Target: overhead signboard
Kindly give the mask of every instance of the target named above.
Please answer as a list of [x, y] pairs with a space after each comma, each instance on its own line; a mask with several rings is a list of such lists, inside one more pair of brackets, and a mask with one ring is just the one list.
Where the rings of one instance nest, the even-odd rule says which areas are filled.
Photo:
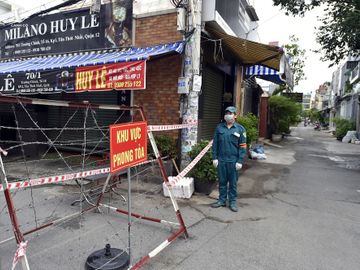
[[133, 61], [135, 62], [130, 62], [118, 64], [111, 64], [92, 66], [77, 68], [76, 67], [75, 92], [90, 91], [102, 91], [116, 89], [116, 90], [131, 89], [145, 89], [145, 73], [146, 61]]
[[20, 23], [11, 24], [0, 27], [0, 58], [14, 58], [26, 56], [33, 56], [88, 50], [111, 48], [127, 47], [132, 45], [132, 0], [113, 0], [111, 4], [102, 5], [99, 13], [90, 13], [90, 9], [84, 9], [35, 17], [27, 19]]
[[133, 166], [147, 160], [147, 122], [133, 122], [133, 123], [110, 125], [110, 161], [111, 163], [110, 168], [111, 174]]
[[130, 62], [100, 65], [77, 68], [66, 68], [43, 71], [25, 72], [0, 74], [0, 93], [12, 95], [14, 94], [55, 93], [64, 92], [75, 93], [73, 92], [96, 91], [123, 90], [128, 90], [145, 89], [146, 85], [146, 61], [136, 61]]

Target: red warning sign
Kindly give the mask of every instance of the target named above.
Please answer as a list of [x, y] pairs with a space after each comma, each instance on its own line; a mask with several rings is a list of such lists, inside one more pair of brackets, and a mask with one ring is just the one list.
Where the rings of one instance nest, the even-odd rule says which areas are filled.
[[147, 160], [147, 122], [133, 122], [133, 123], [110, 125], [110, 163], [111, 161], [110, 169], [111, 173], [117, 172], [126, 168], [130, 167]]

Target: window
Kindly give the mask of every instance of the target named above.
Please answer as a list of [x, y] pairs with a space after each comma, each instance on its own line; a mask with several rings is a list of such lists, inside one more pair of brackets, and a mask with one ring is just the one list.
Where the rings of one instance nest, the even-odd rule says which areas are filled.
[[246, 10], [244, 5], [241, 0], [240, 2], [239, 0], [239, 8], [238, 13], [240, 21], [243, 21], [244, 22], [246, 18], [245, 15], [246, 17]]

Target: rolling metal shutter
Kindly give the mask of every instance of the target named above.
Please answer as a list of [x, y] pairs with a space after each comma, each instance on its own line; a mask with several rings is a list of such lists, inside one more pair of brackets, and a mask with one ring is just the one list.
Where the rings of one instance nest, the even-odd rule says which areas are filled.
[[224, 84], [224, 76], [222, 72], [216, 70], [209, 67], [205, 67], [203, 73], [203, 82], [202, 93], [199, 100], [199, 139], [212, 139], [216, 126], [220, 122], [222, 113], [222, 100]]
[[[68, 122], [67, 127], [73, 127], [80, 128], [80, 131], [64, 132], [58, 140], [65, 141], [73, 141], [77, 140], [82, 141], [84, 137], [84, 133], [81, 129], [84, 125], [85, 109], [79, 109], [74, 115], [76, 108], [57, 107], [49, 106], [47, 109], [47, 123], [49, 127], [64, 127], [68, 120], [74, 114], [73, 118]], [[104, 92], [88, 92], [73, 94], [60, 94], [48, 95], [47, 99], [58, 100], [64, 100], [77, 102], [88, 101], [89, 103], [100, 104], [123, 105], [130, 105], [130, 101], [131, 91], [108, 91]], [[109, 110], [100, 110], [95, 109], [93, 117], [89, 109], [88, 113], [86, 125], [96, 128], [97, 125], [100, 127], [106, 127], [115, 123], [118, 119], [118, 123], [130, 121], [128, 112]], [[97, 143], [97, 141], [103, 137], [99, 130], [89, 130], [86, 135], [89, 146]], [[56, 138], [59, 134], [60, 131], [54, 131], [49, 134], [51, 139]], [[68, 148], [69, 149], [82, 147], [75, 144], [64, 148]], [[108, 143], [102, 143], [102, 147], [108, 147]], [[97, 124], [95, 122], [94, 119], [95, 117]]]

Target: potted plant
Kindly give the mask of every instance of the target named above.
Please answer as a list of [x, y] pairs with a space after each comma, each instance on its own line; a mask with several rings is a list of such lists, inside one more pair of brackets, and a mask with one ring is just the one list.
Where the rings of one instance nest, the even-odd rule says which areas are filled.
[[[155, 141], [161, 157], [166, 157], [166, 160], [163, 161], [166, 171], [168, 175], [173, 175], [173, 166], [172, 159], [176, 158], [177, 152], [177, 145], [176, 141], [173, 137], [166, 135], [159, 135], [154, 137]], [[155, 157], [150, 141], [148, 141], [148, 159], [154, 159]]]
[[286, 97], [282, 96], [272, 96], [269, 98], [270, 116], [270, 121], [272, 129], [272, 141], [279, 141], [282, 139], [283, 133], [288, 134], [290, 133], [290, 125], [298, 123], [301, 110], [301, 105]]
[[[190, 172], [190, 176], [194, 178], [195, 192], [203, 193], [207, 195], [211, 193], [212, 190], [216, 184], [217, 180], [217, 171], [212, 162], [212, 153], [210, 149]], [[202, 141], [193, 146], [191, 151], [189, 152], [189, 156], [192, 160], [208, 145], [209, 141], [203, 139]]]

